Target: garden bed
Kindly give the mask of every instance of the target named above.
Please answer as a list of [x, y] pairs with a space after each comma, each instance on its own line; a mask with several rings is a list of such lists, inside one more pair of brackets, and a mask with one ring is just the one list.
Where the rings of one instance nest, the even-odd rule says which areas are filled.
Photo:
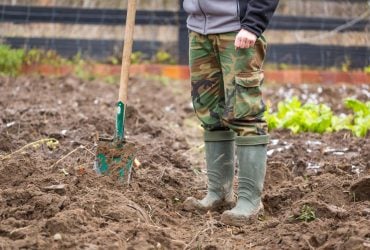
[[[52, 78], [23, 76], [18, 78], [0, 78], [0, 154], [3, 158], [0, 162], [0, 248], [55, 249], [235, 249], [255, 248], [262, 249], [311, 249], [316, 248], [365, 249], [370, 247], [370, 196], [369, 192], [370, 158], [370, 137], [357, 138], [347, 131], [323, 135], [307, 133], [296, 135], [284, 130], [278, 130], [271, 133], [267, 174], [263, 200], [267, 214], [259, 221], [244, 227], [229, 227], [220, 223], [220, 212], [203, 214], [184, 212], [182, 202], [189, 196], [203, 197], [206, 190], [206, 179], [203, 161], [201, 130], [190, 106], [190, 89], [187, 82], [152, 81], [143, 79], [131, 79], [127, 124], [128, 138], [139, 148], [137, 158], [142, 165], [135, 168], [129, 188], [108, 177], [98, 176], [93, 170], [95, 143], [98, 135], [114, 135], [114, 108], [118, 87], [100, 82], [87, 82], [71, 77]], [[285, 86], [266, 86], [266, 100], [275, 108], [278, 101], [295, 96], [305, 99], [311, 98], [329, 105], [337, 113], [346, 112], [341, 99], [353, 96], [362, 101], [369, 100], [369, 85], [360, 85], [355, 87], [338, 85], [332, 86], [301, 85]], [[4, 156], [42, 138], [54, 138], [58, 141], [40, 142], [8, 157]]]

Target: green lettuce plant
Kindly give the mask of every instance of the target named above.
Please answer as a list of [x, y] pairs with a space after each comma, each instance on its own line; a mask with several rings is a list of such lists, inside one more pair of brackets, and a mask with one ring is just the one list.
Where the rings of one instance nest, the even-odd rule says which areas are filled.
[[345, 106], [352, 110], [353, 114], [347, 115], [342, 114], [338, 116], [334, 114], [329, 106], [322, 104], [307, 103], [303, 105], [302, 104], [298, 97], [294, 97], [290, 100], [286, 100], [278, 103], [277, 108], [277, 112], [272, 113], [269, 106], [265, 114], [265, 118], [268, 124], [270, 130], [281, 128], [285, 128], [290, 130], [294, 133], [308, 132], [317, 133], [335, 132], [342, 130], [351, 130], [355, 136], [361, 137], [365, 137], [370, 127], [370, 102], [364, 103], [355, 99], [345, 99]]
[[370, 102], [366, 102], [366, 103], [360, 101], [352, 98], [347, 98], [345, 101], [345, 106], [350, 109], [354, 112], [354, 115], [353, 124], [350, 125], [349, 128], [356, 136], [361, 137], [365, 137], [367, 134], [368, 130], [370, 130]]

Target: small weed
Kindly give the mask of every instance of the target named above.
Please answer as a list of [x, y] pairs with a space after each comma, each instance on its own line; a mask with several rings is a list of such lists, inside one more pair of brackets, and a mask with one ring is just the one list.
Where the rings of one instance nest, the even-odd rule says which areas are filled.
[[74, 65], [74, 74], [79, 78], [87, 81], [91, 81], [95, 79], [97, 77], [89, 70], [88, 69], [89, 63], [83, 59], [80, 53], [76, 54], [69, 63], [73, 65]]
[[365, 67], [364, 70], [365, 73], [370, 74], [370, 65], [369, 65]]
[[121, 60], [119, 58], [112, 56], [107, 59], [107, 63], [113, 65], [119, 65], [121, 64]]
[[164, 64], [175, 64], [174, 56], [173, 56], [169, 53], [161, 50], [157, 52], [153, 59], [155, 63]]
[[131, 64], [139, 64], [143, 62], [144, 58], [144, 56], [145, 56], [143, 52], [137, 51], [135, 53], [134, 51], [131, 55]]
[[104, 77], [103, 81], [104, 79], [104, 83], [105, 82], [108, 84], [112, 85], [116, 85], [118, 84], [120, 79], [119, 78], [118, 76], [106, 76], [108, 77]]
[[280, 63], [282, 64], [278, 64], [278, 69], [281, 70], [285, 70], [289, 69], [289, 65], [284, 63]]
[[308, 222], [312, 221], [316, 219], [315, 210], [310, 206], [306, 204], [301, 208], [301, 212], [300, 215], [295, 219], [303, 221]]
[[0, 155], [0, 160], [10, 159], [15, 155], [21, 153], [23, 153], [26, 149], [31, 148], [35, 149], [39, 149], [41, 146], [46, 144], [47, 146], [50, 150], [54, 150], [58, 148], [59, 144], [59, 141], [53, 138], [47, 138], [45, 139], [41, 139], [30, 143], [11, 153], [7, 155], [1, 156]]
[[[32, 49], [25, 52], [24, 53], [23, 63], [27, 65], [44, 64], [55, 66], [60, 66], [65, 65], [70, 63], [68, 60], [60, 56], [56, 51], [51, 50], [43, 51], [45, 50], [36, 49]], [[78, 57], [79, 55], [75, 56]]]
[[347, 57], [346, 56], [344, 61], [341, 65], [341, 71], [344, 72], [348, 72], [351, 68], [351, 60]]
[[160, 84], [167, 87], [168, 86], [169, 86], [172, 80], [169, 78], [164, 76], [150, 75], [146, 75], [145, 77], [146, 79], [159, 82]]
[[14, 76], [18, 75], [22, 66], [23, 59], [24, 55], [24, 51], [20, 49], [12, 49], [7, 45], [0, 45], [0, 75], [7, 76]]
[[59, 141], [55, 140], [50, 140], [46, 142], [47, 147], [51, 150], [54, 150], [58, 148], [59, 146]]

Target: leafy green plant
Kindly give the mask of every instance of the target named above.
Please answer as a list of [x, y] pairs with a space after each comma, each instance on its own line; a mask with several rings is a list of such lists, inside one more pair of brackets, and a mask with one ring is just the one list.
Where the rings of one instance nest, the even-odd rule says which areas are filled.
[[365, 137], [370, 129], [370, 102], [364, 103], [358, 100], [352, 99], [345, 99], [345, 106], [353, 111], [354, 115], [342, 115], [338, 116], [334, 115], [330, 107], [324, 104], [319, 104], [307, 103], [303, 105], [297, 97], [293, 97], [291, 100], [287, 100], [278, 103], [278, 109], [276, 113], [272, 113], [269, 106], [265, 114], [265, 118], [268, 124], [270, 130], [278, 128], [285, 128], [290, 130], [294, 133], [307, 132], [319, 133], [332, 132], [343, 130], [351, 130], [355, 136], [361, 137]]
[[[121, 60], [118, 58], [114, 56], [109, 57], [107, 59], [107, 63], [113, 65], [117, 65], [121, 64]], [[131, 59], [132, 61], [132, 56]]]
[[43, 56], [43, 52], [40, 50], [36, 49], [32, 49], [28, 51], [24, 57], [24, 63], [28, 65], [36, 64], [41, 62]]
[[333, 116], [331, 109], [327, 105], [323, 104], [318, 105], [310, 103], [303, 105], [296, 96], [291, 100], [287, 100], [278, 104], [278, 112], [275, 114], [271, 114], [267, 113], [265, 117], [269, 125], [269, 129], [280, 128], [285, 128], [290, 129], [293, 133], [306, 132], [313, 132], [322, 133], [330, 131], [331, 124], [331, 120]]
[[361, 137], [365, 137], [367, 134], [368, 130], [370, 130], [370, 102], [366, 102], [366, 103], [360, 101], [352, 98], [347, 98], [345, 101], [345, 106], [350, 109], [354, 112], [354, 121], [352, 125], [349, 125], [349, 128], [356, 136]]
[[344, 61], [341, 65], [341, 70], [344, 72], [348, 72], [351, 68], [351, 64], [352, 64], [350, 59], [346, 56]]
[[278, 63], [278, 69], [281, 70], [285, 70], [290, 68], [290, 66], [289, 65], [284, 63], [280, 63], [279, 65]]
[[333, 132], [337, 132], [341, 130], [351, 130], [351, 127], [353, 119], [353, 115], [346, 115], [342, 114], [338, 116], [333, 116], [332, 119], [331, 124], [332, 122], [332, 130]]
[[32, 49], [27, 51], [24, 55], [23, 62], [27, 65], [42, 64], [46, 64], [56, 66], [58, 66], [72, 63], [59, 55], [56, 51], [51, 50], [43, 51], [45, 50], [36, 49]]
[[164, 64], [174, 64], [175, 62], [174, 57], [169, 53], [161, 50], [157, 52], [154, 57], [154, 61], [155, 63]]
[[365, 67], [364, 68], [364, 72], [368, 74], [370, 74], [370, 65], [369, 65]]
[[24, 51], [20, 49], [12, 49], [7, 45], [0, 45], [0, 75], [9, 76], [15, 76], [19, 73], [22, 66], [24, 54]]
[[312, 221], [316, 219], [315, 210], [310, 206], [306, 204], [302, 206], [300, 213], [300, 215], [295, 218], [298, 220], [299, 220], [303, 221], [308, 222]]
[[119, 76], [115, 76], [113, 75], [111, 76], [107, 76], [102, 79], [102, 80], [108, 84], [114, 85], [119, 84]]
[[93, 73], [89, 70], [88, 71], [89, 64], [87, 61], [83, 60], [81, 54], [79, 53], [76, 55], [75, 55], [69, 63], [73, 65], [74, 70], [74, 74], [79, 78], [87, 81], [91, 81], [95, 79], [95, 77]]
[[143, 53], [140, 51], [135, 51], [137, 52], [133, 52], [131, 55], [131, 64], [138, 64], [143, 62], [144, 58], [144, 53]]

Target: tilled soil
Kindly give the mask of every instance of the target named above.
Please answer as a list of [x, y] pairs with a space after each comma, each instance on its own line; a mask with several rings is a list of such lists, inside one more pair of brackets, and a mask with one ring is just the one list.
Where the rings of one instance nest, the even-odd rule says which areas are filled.
[[[292, 135], [289, 131], [274, 131], [269, 149], [268, 167], [263, 201], [266, 210], [265, 215], [251, 225], [240, 227], [229, 227], [219, 222], [222, 210], [205, 214], [185, 212], [181, 204], [189, 196], [202, 197], [206, 191], [206, 185], [201, 130], [191, 109], [188, 83], [132, 79], [129, 98], [130, 102], [127, 117], [127, 137], [138, 149], [137, 158], [142, 164], [136, 167], [128, 186], [109, 176], [98, 176], [93, 169], [97, 138], [114, 134], [114, 106], [118, 87], [98, 82], [85, 82], [72, 77], [62, 78], [20, 77], [15, 79], [0, 77], [0, 215], [0, 249], [249, 249], [370, 249], [370, 138], [355, 138], [348, 132], [321, 135], [309, 134]], [[278, 101], [296, 95], [302, 98], [328, 103], [337, 112], [346, 112], [341, 103], [343, 97], [354, 96], [362, 100], [369, 100], [369, 86], [326, 86], [266, 86], [266, 98], [274, 107]], [[21, 147], [44, 138], [56, 138], [60, 145], [49, 143], [35, 143], [25, 148]]]

